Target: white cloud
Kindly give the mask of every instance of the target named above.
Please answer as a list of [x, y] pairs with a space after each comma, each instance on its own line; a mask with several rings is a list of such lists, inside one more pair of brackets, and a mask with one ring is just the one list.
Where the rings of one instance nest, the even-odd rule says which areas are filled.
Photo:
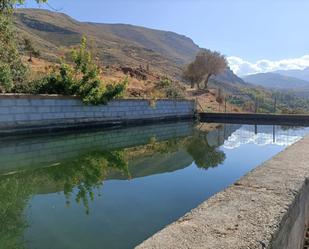
[[252, 63], [245, 60], [239, 57], [233, 56], [227, 58], [231, 69], [238, 75], [242, 76], [252, 74], [269, 72], [279, 70], [285, 70], [298, 69], [302, 70], [308, 67], [309, 67], [309, 55], [304, 55], [304, 56], [297, 58], [286, 59], [274, 61], [264, 59], [262, 60], [257, 61], [256, 63]]

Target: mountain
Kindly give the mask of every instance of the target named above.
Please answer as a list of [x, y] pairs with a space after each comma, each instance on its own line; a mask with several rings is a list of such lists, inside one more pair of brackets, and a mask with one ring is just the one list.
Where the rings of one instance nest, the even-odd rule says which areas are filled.
[[296, 78], [307, 81], [309, 81], [309, 67], [308, 67], [303, 70], [279, 70], [274, 72], [274, 73], [278, 73], [282, 75]]
[[286, 76], [276, 73], [261, 73], [257, 74], [249, 75], [242, 78], [249, 83], [267, 88], [281, 90], [286, 90], [290, 89], [292, 90], [309, 89], [309, 81], [302, 80], [294, 77]]
[[[107, 24], [84, 22], [80, 22], [62, 13], [39, 9], [18, 9], [15, 14], [15, 22], [17, 29], [21, 36], [30, 38], [36, 48], [40, 50], [43, 59], [50, 61], [57, 61], [63, 55], [63, 50], [70, 51], [70, 48], [79, 44], [82, 36], [86, 35], [92, 48], [103, 65], [110, 65], [117, 64], [123, 66], [137, 67], [141, 65], [145, 67], [148, 63], [152, 70], [180, 79], [182, 72], [182, 67], [186, 64], [192, 61], [200, 49], [190, 38], [168, 31], [163, 31], [125, 24]], [[245, 82], [234, 74], [228, 67], [216, 80], [222, 82], [230, 84], [245, 84]]]
[[[171, 32], [124, 24], [108, 24], [80, 22], [62, 13], [39, 9], [17, 9], [14, 15], [14, 22], [21, 46], [24, 38], [30, 39], [35, 49], [40, 51], [41, 58], [29, 66], [37, 68], [37, 72], [43, 72], [55, 62], [59, 62], [61, 57], [67, 57], [73, 48], [78, 46], [83, 35], [87, 36], [89, 46], [93, 52], [96, 61], [100, 64], [105, 80], [117, 81], [123, 78], [128, 70], [135, 73], [131, 77], [127, 92], [129, 96], [140, 97], [160, 97], [165, 96], [161, 89], [157, 89], [158, 80], [164, 75], [176, 80], [174, 84], [182, 88], [182, 75], [183, 67], [194, 59], [200, 48], [188, 37]], [[217, 107], [215, 94], [221, 89], [223, 93], [229, 96], [237, 96], [233, 101], [242, 108], [246, 102], [251, 102], [257, 91], [271, 96], [271, 92], [248, 84], [233, 73], [231, 69], [227, 68], [222, 74], [212, 78], [209, 84], [211, 91], [207, 93], [196, 91], [186, 91], [186, 97], [191, 98], [198, 97], [215, 111]], [[266, 81], [262, 80], [257, 83], [262, 85]], [[145, 78], [143, 72], [148, 71]], [[144, 77], [136, 77], [142, 75]], [[252, 95], [252, 87], [254, 90]]]
[[83, 22], [79, 22], [64, 14], [40, 9], [18, 9], [15, 14], [15, 23], [17, 27], [17, 31], [24, 37], [30, 38], [34, 44], [41, 52], [43, 58], [51, 61], [56, 60], [61, 56], [61, 50], [70, 48], [79, 44], [82, 36], [87, 36], [88, 42], [96, 53], [102, 63], [106, 65], [116, 64], [128, 66], [146, 66], [148, 63], [153, 69], [173, 76], [180, 75], [181, 70], [181, 66], [192, 60], [200, 49], [190, 38], [171, 32], [157, 30], [125, 24], [106, 24]]
[[237, 84], [247, 86], [249, 85], [242, 79], [233, 73], [233, 72], [230, 68], [226, 68], [224, 72], [219, 75], [215, 77], [215, 80], [223, 83]]

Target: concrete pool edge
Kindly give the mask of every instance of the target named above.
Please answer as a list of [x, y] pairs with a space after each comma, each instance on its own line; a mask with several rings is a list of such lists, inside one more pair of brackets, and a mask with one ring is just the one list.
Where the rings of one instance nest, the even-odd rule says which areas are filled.
[[136, 248], [210, 248], [227, 248], [231, 249], [248, 248], [296, 249], [302, 247], [303, 239], [309, 215], [309, 152], [309, 135], [252, 171], [246, 175], [233, 185], [212, 197], [175, 222], [165, 228], [141, 244]]

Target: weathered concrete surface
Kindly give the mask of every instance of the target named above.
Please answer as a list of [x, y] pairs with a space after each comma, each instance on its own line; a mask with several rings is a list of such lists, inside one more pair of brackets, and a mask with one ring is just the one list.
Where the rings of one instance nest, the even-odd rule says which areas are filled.
[[24, 133], [53, 130], [70, 129], [77, 127], [102, 126], [106, 126], [147, 123], [152, 123], [160, 121], [189, 119], [193, 119], [195, 115], [195, 101], [187, 100], [160, 99], [154, 102], [146, 99], [122, 99], [110, 101], [107, 105], [100, 105], [96, 106], [83, 104], [81, 100], [75, 97], [51, 95], [17, 95], [8, 94], [0, 96], [0, 134]]
[[309, 188], [307, 178], [309, 174], [309, 137], [306, 137], [251, 172], [236, 183], [208, 200], [176, 222], [170, 225], [137, 247], [138, 249], [153, 248], [175, 248], [179, 249], [186, 248], [225, 249], [259, 249], [263, 248], [282, 249], [299, 249], [302, 245], [305, 223], [308, 219], [308, 208]]

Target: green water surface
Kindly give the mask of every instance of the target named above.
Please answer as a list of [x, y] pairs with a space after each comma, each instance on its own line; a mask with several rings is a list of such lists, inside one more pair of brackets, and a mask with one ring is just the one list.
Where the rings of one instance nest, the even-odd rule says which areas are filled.
[[33, 136], [2, 138], [0, 142], [0, 249], [112, 249], [133, 248], [144, 240], [170, 223], [176, 220], [211, 196], [233, 183], [249, 171], [300, 139], [309, 132], [308, 128], [242, 125], [233, 124], [219, 125], [217, 129], [209, 132], [204, 126], [185, 122], [172, 124], [163, 124], [131, 128]]

